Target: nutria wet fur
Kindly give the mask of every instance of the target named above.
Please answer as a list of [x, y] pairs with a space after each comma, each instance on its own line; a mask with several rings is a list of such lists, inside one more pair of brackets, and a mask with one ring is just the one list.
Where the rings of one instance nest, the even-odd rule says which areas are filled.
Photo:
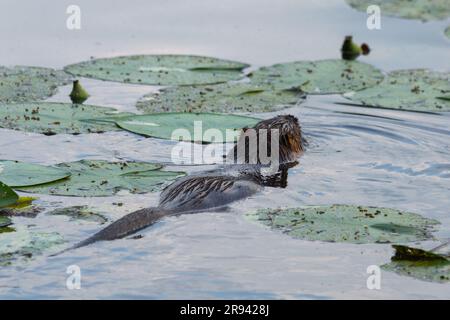
[[[89, 245], [97, 241], [118, 239], [128, 236], [151, 225], [166, 216], [223, 209], [232, 202], [246, 198], [261, 190], [265, 186], [286, 188], [287, 174], [287, 169], [303, 154], [305, 141], [302, 136], [301, 128], [296, 117], [289, 115], [281, 115], [258, 123], [252, 128], [256, 130], [259, 146], [259, 130], [264, 129], [268, 130], [273, 129], [279, 130], [279, 167], [277, 172], [268, 176], [263, 174], [261, 169], [265, 167], [259, 163], [253, 164], [246, 164], [250, 155], [246, 152], [245, 159], [239, 159], [236, 155], [237, 146], [241, 143], [245, 143], [248, 150], [248, 140], [241, 136], [236, 145], [228, 155], [227, 160], [232, 159], [239, 164], [226, 166], [222, 172], [215, 171], [186, 177], [178, 179], [162, 191], [158, 207], [142, 209], [131, 213], [114, 222], [89, 238], [64, 251]], [[270, 136], [267, 140], [269, 152], [271, 149]], [[249, 128], [243, 128], [244, 133]]]

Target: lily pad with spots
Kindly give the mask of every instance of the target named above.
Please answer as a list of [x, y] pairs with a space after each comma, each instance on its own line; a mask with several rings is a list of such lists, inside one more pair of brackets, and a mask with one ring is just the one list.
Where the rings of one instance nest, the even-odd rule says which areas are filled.
[[9, 232], [0, 233], [0, 265], [9, 265], [18, 260], [25, 261], [37, 255], [40, 255], [49, 249], [65, 242], [59, 234], [54, 232], [50, 233], [37, 232], [29, 230], [27, 227], [19, 226], [14, 229], [10, 228]]
[[16, 203], [19, 198], [19, 196], [7, 185], [0, 181], [0, 208], [8, 206], [13, 204]]
[[[166, 139], [201, 142], [207, 143], [214, 142], [221, 143], [234, 141], [239, 134], [241, 128], [248, 127], [252, 127], [262, 119], [255, 118], [246, 116], [208, 113], [154, 113], [156, 114], [138, 115], [124, 118], [116, 122], [118, 126], [126, 130], [145, 136]], [[203, 135], [195, 134], [194, 128], [201, 129]], [[213, 131], [208, 132], [209, 128], [214, 130], [216, 140], [213, 139]]]
[[301, 208], [275, 209], [262, 209], [257, 211], [253, 218], [272, 228], [280, 230], [295, 238], [332, 242], [365, 243], [400, 243], [430, 239], [433, 227], [440, 222], [431, 219], [425, 218], [417, 214], [386, 208], [369, 207], [346, 205], [333, 205], [329, 206], [317, 206]]
[[264, 112], [277, 111], [287, 107], [291, 107], [304, 101], [304, 96], [301, 92], [293, 90], [274, 90], [243, 83], [228, 83], [222, 84], [203, 86], [170, 87], [162, 90], [156, 93], [151, 93], [143, 97], [137, 102], [136, 107], [140, 110], [146, 113], [173, 112], [216, 112], [223, 113]]
[[394, 16], [409, 19], [416, 19], [424, 21], [445, 19], [450, 16], [450, 0], [345, 0], [352, 7], [360, 11], [366, 12], [368, 6], [373, 5], [379, 5], [382, 15]]
[[299, 61], [273, 65], [268, 67], [263, 67], [253, 72], [249, 75], [252, 84], [277, 89], [297, 89], [310, 94], [322, 94], [343, 93], [349, 91], [355, 91], [374, 86], [384, 78], [382, 72], [371, 65], [356, 61], [348, 61], [339, 59], [339, 60]]
[[34, 102], [28, 103], [8, 104], [0, 105], [0, 128], [4, 128], [45, 134], [50, 135], [62, 133], [69, 134], [92, 133], [101, 133], [107, 131], [119, 130], [113, 121], [92, 121], [106, 118], [130, 115], [129, 113], [118, 113], [116, 109], [104, 107], [88, 105], [79, 105], [67, 103]]
[[394, 245], [395, 254], [391, 259], [391, 263], [380, 266], [385, 270], [394, 272], [403, 275], [426, 281], [443, 283], [450, 282], [450, 260], [448, 256], [446, 256], [432, 252], [416, 248], [407, 247], [407, 246]]
[[48, 215], [59, 216], [66, 216], [70, 218], [70, 220], [83, 220], [92, 222], [96, 222], [100, 224], [103, 224], [107, 222], [107, 219], [102, 215], [93, 211], [87, 206], [70, 206], [72, 207], [59, 208], [51, 211], [47, 213]]
[[111, 196], [122, 190], [127, 190], [132, 193], [141, 193], [158, 191], [169, 182], [180, 176], [184, 175], [184, 172], [165, 171], [159, 170], [163, 167], [158, 164], [139, 162], [110, 162], [102, 160], [82, 160], [77, 162], [63, 163], [54, 166], [71, 173], [70, 177], [66, 179], [46, 184], [29, 187], [21, 187], [19, 190], [33, 193], [69, 196], [84, 196], [88, 197], [101, 196]]
[[96, 59], [71, 65], [65, 67], [65, 71], [74, 75], [105, 80], [129, 83], [157, 85], [188, 85], [209, 84], [225, 82], [239, 79], [243, 77], [242, 70], [249, 66], [243, 63], [209, 57], [185, 55], [137, 55], [135, 56], [124, 56], [120, 57]]
[[0, 160], [0, 181], [2, 181], [11, 187], [18, 187], [36, 185], [50, 182], [66, 178], [70, 175], [70, 172], [49, 166], [45, 166], [36, 164], [7, 160]]
[[431, 112], [450, 111], [450, 100], [440, 98], [450, 93], [450, 73], [440, 73], [422, 69], [414, 69], [412, 70], [401, 70], [392, 72], [378, 85], [361, 91], [348, 93], [344, 95], [348, 99], [366, 106], [414, 111]]
[[0, 103], [6, 103], [32, 101], [41, 100], [52, 95], [57, 92], [57, 87], [69, 83], [71, 76], [62, 71], [46, 68], [37, 67], [19, 66], [9, 68], [0, 66]]

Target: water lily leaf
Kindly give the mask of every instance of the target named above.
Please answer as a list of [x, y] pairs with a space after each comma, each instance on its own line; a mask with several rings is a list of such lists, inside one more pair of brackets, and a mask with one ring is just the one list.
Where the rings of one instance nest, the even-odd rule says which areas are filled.
[[450, 16], [450, 0], [345, 0], [349, 5], [357, 10], [366, 12], [368, 6], [373, 5], [378, 5], [380, 8], [383, 15], [399, 17], [409, 19], [418, 19], [424, 21], [445, 19]]
[[8, 186], [2, 182], [0, 182], [0, 208], [8, 206], [14, 204], [18, 200], [19, 196]]
[[256, 219], [273, 228], [278, 229], [295, 238], [333, 242], [364, 243], [399, 243], [429, 239], [433, 226], [440, 222], [426, 218], [414, 213], [404, 212], [393, 209], [345, 205], [333, 205], [331, 206], [319, 206], [300, 208], [278, 209], [263, 209], [256, 212]]
[[65, 67], [65, 71], [74, 75], [105, 80], [129, 83], [159, 85], [188, 85], [220, 83], [241, 78], [244, 75], [240, 72], [249, 65], [238, 62], [208, 57], [184, 55], [138, 55], [136, 56], [126, 56], [110, 58], [96, 59], [71, 65]]
[[324, 94], [341, 93], [349, 91], [356, 91], [373, 86], [381, 81], [384, 77], [381, 71], [370, 65], [356, 61], [349, 61], [338, 59], [340, 60], [300, 61], [273, 65], [268, 67], [263, 67], [253, 72], [249, 76], [252, 83], [256, 85], [273, 87], [277, 89], [289, 89], [296, 88], [310, 94]]
[[422, 69], [414, 69], [412, 70], [401, 70], [392, 72], [378, 85], [358, 92], [345, 94], [344, 96], [353, 101], [358, 102], [365, 106], [427, 112], [444, 111], [450, 111], [450, 101], [438, 98], [450, 93], [450, 74], [440, 73]]
[[27, 260], [34, 256], [39, 255], [50, 248], [63, 243], [63, 239], [59, 234], [54, 232], [50, 233], [34, 232], [27, 229], [26, 227], [19, 226], [14, 230], [9, 230], [9, 232], [0, 233], [0, 265], [8, 265], [17, 260]]
[[382, 266], [381, 267], [385, 270], [394, 272], [403, 275], [426, 281], [437, 282], [442, 283], [450, 281], [450, 260], [448, 257], [435, 253], [421, 249], [408, 247], [407, 246], [393, 245], [394, 249], [396, 250], [395, 255], [391, 258], [391, 262]]
[[57, 180], [63, 179], [69, 176], [70, 172], [49, 166], [45, 166], [41, 165], [16, 161], [0, 160], [0, 180], [2, 181], [11, 187], [18, 187], [36, 185], [51, 182]]
[[32, 101], [44, 99], [52, 95], [57, 91], [57, 87], [68, 83], [70, 79], [70, 75], [62, 71], [46, 68], [37, 67], [17, 66], [12, 68], [8, 68], [0, 66], [0, 103], [6, 103]]
[[51, 211], [46, 214], [50, 215], [54, 215], [56, 216], [61, 215], [70, 217], [70, 220], [83, 220], [87, 221], [96, 222], [100, 224], [103, 224], [107, 222], [107, 219], [102, 215], [93, 211], [87, 206], [70, 206], [72, 207], [59, 208]]
[[42, 185], [27, 187], [20, 187], [19, 190], [35, 193], [46, 194], [72, 196], [84, 196], [88, 197], [99, 196], [111, 196], [122, 190], [127, 190], [133, 193], [141, 193], [158, 191], [170, 181], [185, 174], [183, 172], [161, 171], [161, 165], [151, 163], [139, 162], [110, 162], [102, 160], [81, 160], [81, 161], [59, 164], [54, 166], [71, 173], [70, 177], [66, 179]]
[[299, 91], [287, 90], [275, 90], [242, 83], [226, 83], [216, 85], [198, 86], [171, 87], [164, 89], [159, 92], [146, 95], [137, 102], [136, 107], [146, 113], [171, 112], [217, 112], [221, 113], [252, 112], [267, 112], [280, 110], [287, 107], [290, 107], [304, 101], [304, 96]]
[[2, 228], [12, 224], [11, 218], [10, 220], [9, 218], [4, 216], [0, 216], [0, 228]]
[[445, 29], [444, 33], [450, 40], [450, 26], [449, 26]]
[[[187, 141], [206, 142], [204, 143], [215, 142], [219, 143], [226, 142], [230, 142], [234, 141], [235, 137], [239, 135], [241, 128], [248, 127], [253, 127], [260, 119], [245, 116], [208, 113], [154, 113], [156, 114], [140, 115], [124, 118], [116, 122], [118, 126], [124, 129], [141, 135], [158, 138], [167, 139], [172, 139], [173, 132], [177, 129], [184, 129], [188, 131], [189, 135], [183, 136], [181, 140]], [[197, 124], [202, 127], [203, 134], [209, 129], [218, 129], [221, 133], [222, 137], [216, 137], [217, 141], [213, 141], [212, 137], [204, 134], [198, 137], [194, 135], [194, 122], [198, 122]], [[178, 140], [178, 134], [173, 139]], [[231, 130], [227, 136], [227, 129]]]
[[93, 121], [91, 120], [130, 115], [127, 113], [117, 113], [117, 109], [88, 105], [79, 105], [66, 103], [32, 102], [30, 103], [24, 103], [0, 105], [0, 127], [9, 129], [46, 134], [51, 135], [59, 133], [73, 134], [88, 133], [101, 133], [101, 132], [118, 130], [113, 121]]

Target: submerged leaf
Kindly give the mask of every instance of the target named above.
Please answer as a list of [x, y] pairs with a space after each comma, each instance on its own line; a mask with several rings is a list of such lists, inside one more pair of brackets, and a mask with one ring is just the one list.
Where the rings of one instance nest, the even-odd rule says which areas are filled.
[[394, 71], [388, 74], [384, 81], [373, 87], [360, 91], [343, 95], [349, 99], [358, 102], [365, 106], [427, 112], [444, 111], [450, 111], [450, 101], [439, 98], [450, 93], [450, 73], [440, 73], [422, 69], [413, 69], [411, 70], [404, 70]]
[[90, 210], [88, 206], [70, 206], [72, 207], [59, 208], [51, 211], [46, 214], [56, 216], [61, 215], [70, 217], [71, 220], [83, 220], [95, 222], [102, 224], [106, 223], [107, 219], [102, 215], [91, 210]]
[[426, 281], [445, 283], [450, 281], [450, 260], [448, 257], [432, 252], [421, 249], [408, 247], [406, 246], [395, 245], [393, 246], [396, 251], [394, 256], [391, 258], [391, 262], [382, 266], [383, 270], [391, 271], [403, 275]]
[[[260, 119], [244, 116], [208, 113], [154, 113], [156, 114], [138, 115], [124, 118], [117, 122], [118, 126], [124, 129], [141, 135], [158, 138], [179, 140], [180, 136], [182, 141], [207, 142], [205, 143], [214, 142], [220, 143], [225, 142], [232, 142], [239, 134], [241, 128], [248, 127], [253, 127]], [[213, 140], [212, 136], [205, 134], [209, 129], [216, 130], [217, 135], [214, 135], [217, 140]], [[204, 136], [196, 136], [194, 129], [197, 124]]]
[[278, 209], [262, 209], [257, 211], [255, 215], [257, 220], [273, 228], [278, 229], [295, 238], [333, 242], [366, 243], [397, 243], [423, 240], [431, 238], [430, 232], [433, 226], [440, 222], [426, 218], [417, 214], [385, 208], [369, 207], [346, 205], [333, 205], [331, 206], [319, 206], [300, 208]]
[[225, 82], [232, 80], [237, 80], [243, 76], [241, 71], [249, 65], [238, 62], [208, 57], [184, 55], [138, 55], [136, 56], [126, 56], [110, 58], [96, 59], [71, 65], [65, 67], [65, 71], [74, 75], [105, 80], [139, 84], [164, 85], [188, 85], [209, 84]]
[[263, 67], [251, 73], [249, 76], [253, 84], [265, 87], [280, 89], [298, 89], [310, 94], [320, 94], [343, 93], [349, 91], [356, 91], [373, 86], [381, 81], [384, 77], [381, 71], [370, 65], [356, 61], [349, 61], [338, 59], [340, 60], [300, 61], [273, 65], [268, 67]]
[[305, 97], [298, 91], [264, 89], [253, 85], [241, 83], [227, 83], [218, 85], [198, 86], [170, 87], [162, 90], [160, 92], [147, 94], [137, 102], [136, 107], [146, 113], [171, 112], [221, 112], [225, 113], [244, 112], [267, 112], [280, 110], [287, 107], [291, 107], [302, 102]]
[[0, 208], [0, 216], [20, 216], [25, 217], [32, 218], [36, 217], [38, 213], [40, 213], [43, 209], [31, 202], [38, 198], [30, 197], [20, 197], [14, 204], [4, 207]]
[[368, 7], [372, 5], [376, 5], [380, 7], [381, 14], [409, 19], [419, 19], [423, 21], [444, 19], [450, 16], [450, 0], [345, 0], [352, 7], [360, 11], [366, 12]]
[[6, 160], [0, 160], [0, 169], [0, 180], [12, 187], [17, 187], [37, 185], [63, 179], [69, 176], [70, 172], [59, 169], [54, 167], [22, 162]]
[[[102, 121], [107, 118], [124, 116], [130, 113], [117, 113], [117, 109], [88, 105], [80, 105], [65, 103], [37, 102], [30, 103], [8, 104], [0, 105], [0, 127], [9, 129], [40, 133], [47, 135], [51, 135], [59, 133], [73, 134], [88, 133], [101, 133], [107, 131], [119, 130], [113, 121]], [[101, 121], [92, 121], [97, 119]]]
[[17, 227], [17, 230], [9, 230], [9, 232], [0, 233], [0, 265], [8, 265], [19, 259], [20, 260], [27, 260], [36, 255], [39, 255], [50, 248], [63, 243], [63, 239], [59, 234], [54, 232], [50, 233], [35, 232], [23, 227]]
[[6, 103], [32, 101], [41, 100], [52, 95], [57, 91], [57, 87], [69, 83], [70, 76], [63, 71], [46, 68], [37, 67], [17, 66], [12, 68], [0, 67], [0, 103]]
[[110, 162], [102, 160], [81, 160], [81, 161], [59, 164], [54, 166], [70, 172], [71, 176], [67, 179], [46, 184], [28, 187], [21, 187], [20, 190], [28, 192], [45, 194], [75, 196], [84, 196], [88, 197], [99, 196], [108, 196], [113, 195], [122, 190], [127, 190], [132, 193], [141, 193], [158, 191], [169, 182], [180, 176], [184, 175], [184, 172], [161, 171], [162, 166], [158, 164], [139, 162]]

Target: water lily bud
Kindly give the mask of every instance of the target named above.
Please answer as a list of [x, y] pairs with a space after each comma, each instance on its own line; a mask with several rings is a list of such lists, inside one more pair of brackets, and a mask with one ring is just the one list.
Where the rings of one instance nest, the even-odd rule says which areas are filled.
[[370, 49], [368, 45], [364, 43], [360, 46], [359, 46], [353, 42], [352, 37], [353, 36], [346, 36], [341, 49], [342, 57], [342, 59], [347, 60], [355, 60], [358, 56], [362, 54], [364, 55], [368, 55], [370, 51]]
[[79, 80], [75, 80], [74, 82], [73, 80], [73, 87], [72, 91], [69, 96], [71, 99], [72, 103], [79, 104], [81, 104], [88, 99], [89, 95], [87, 91], [83, 88], [79, 82]]

